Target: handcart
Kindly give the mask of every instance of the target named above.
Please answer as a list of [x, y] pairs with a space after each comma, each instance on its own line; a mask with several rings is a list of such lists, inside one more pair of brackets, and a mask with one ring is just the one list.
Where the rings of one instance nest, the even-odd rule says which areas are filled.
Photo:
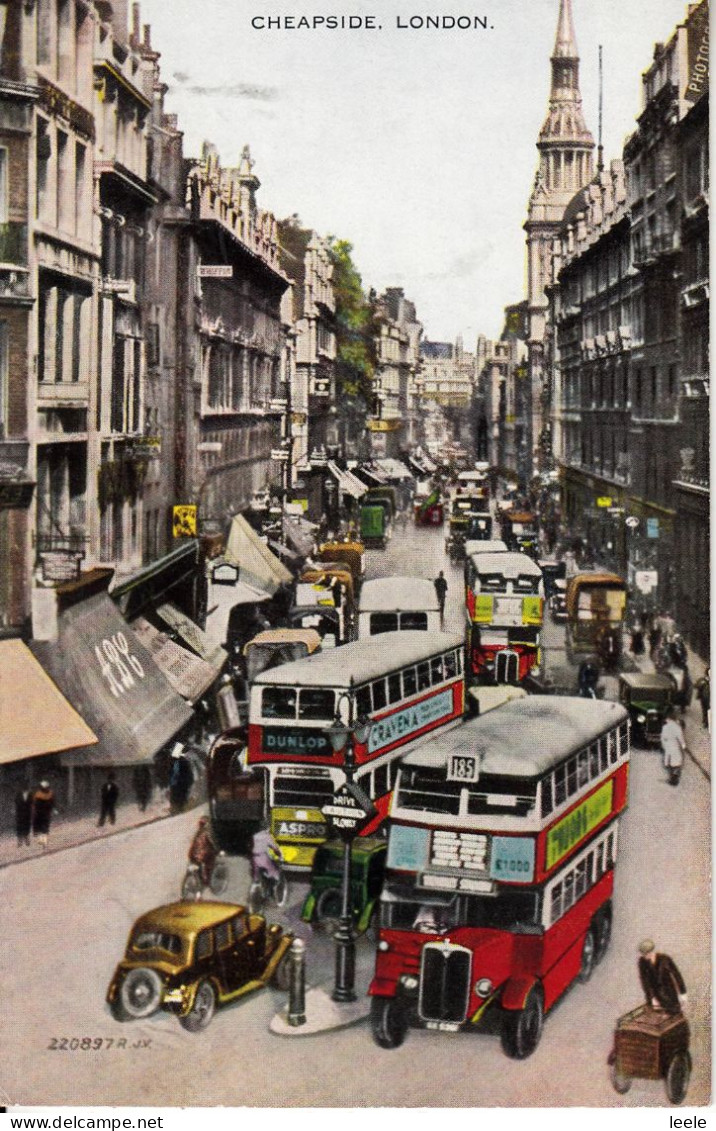
[[614, 1035], [614, 1046], [608, 1058], [612, 1085], [619, 1094], [624, 1094], [630, 1089], [633, 1079], [664, 1079], [668, 1100], [674, 1104], [681, 1104], [686, 1096], [692, 1065], [689, 1044], [689, 1024], [682, 1014], [672, 1014], [643, 1004], [618, 1019]]

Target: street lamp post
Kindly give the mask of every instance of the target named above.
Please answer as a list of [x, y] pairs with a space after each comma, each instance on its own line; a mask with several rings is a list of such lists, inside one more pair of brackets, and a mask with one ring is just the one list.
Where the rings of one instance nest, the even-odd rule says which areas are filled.
[[[341, 830], [343, 842], [341, 905], [339, 924], [334, 937], [336, 945], [335, 970], [335, 984], [331, 999], [337, 1002], [352, 1002], [356, 1000], [355, 985], [355, 939], [351, 893], [351, 877], [352, 845], [357, 830], [353, 827]], [[343, 753], [343, 767], [347, 788], [353, 785], [356, 765], [354, 743], [366, 744], [373, 725], [372, 719], [360, 717], [353, 723], [345, 723], [340, 716], [341, 701], [347, 700], [351, 712], [353, 700], [351, 696], [344, 694], [339, 699], [333, 724], [326, 730], [335, 754]]]

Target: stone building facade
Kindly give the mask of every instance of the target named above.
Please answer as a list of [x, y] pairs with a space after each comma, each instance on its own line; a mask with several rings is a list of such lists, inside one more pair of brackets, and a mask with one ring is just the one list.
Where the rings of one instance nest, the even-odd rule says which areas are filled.
[[376, 398], [376, 410], [368, 422], [371, 444], [371, 454], [375, 457], [397, 457], [408, 441], [408, 410], [409, 390], [414, 389], [420, 366], [420, 341], [423, 329], [417, 319], [415, 304], [406, 299], [402, 288], [394, 287], [386, 290], [377, 300], [376, 319], [378, 330], [376, 337], [376, 372], [373, 385]]

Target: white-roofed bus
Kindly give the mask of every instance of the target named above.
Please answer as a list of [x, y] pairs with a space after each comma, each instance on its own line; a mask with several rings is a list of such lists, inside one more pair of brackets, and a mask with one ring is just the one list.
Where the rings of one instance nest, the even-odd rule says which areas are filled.
[[538, 564], [526, 554], [507, 552], [493, 553], [472, 553], [466, 560], [465, 572], [468, 674], [472, 681], [480, 683], [519, 683], [539, 666], [540, 659], [540, 635], [543, 622], [544, 590], [542, 572]]
[[401, 1045], [410, 1025], [449, 1032], [475, 1027], [492, 1014], [488, 1032], [499, 1026], [505, 1054], [518, 1059], [531, 1055], [540, 1039], [544, 1017], [575, 980], [586, 981], [605, 954], [610, 939], [619, 816], [628, 804], [629, 715], [620, 704], [576, 698], [533, 696], [511, 702], [426, 743], [402, 759], [391, 805], [386, 873], [380, 907], [380, 925], [374, 977], [369, 988], [373, 1037], [382, 1048]]
[[267, 776], [267, 800], [272, 834], [281, 847], [286, 866], [293, 870], [310, 869], [316, 849], [327, 837], [329, 831], [321, 809], [330, 804], [338, 787], [344, 782], [343, 753], [334, 753], [327, 729], [338, 719], [353, 728], [359, 719], [369, 718], [373, 725], [366, 744], [354, 743], [355, 781], [368, 793], [379, 813], [361, 834], [372, 834], [386, 818], [399, 757], [438, 730], [460, 723], [465, 708], [464, 641], [457, 633], [404, 631], [380, 634], [264, 672], [256, 680], [250, 690], [247, 767], [263, 767]]

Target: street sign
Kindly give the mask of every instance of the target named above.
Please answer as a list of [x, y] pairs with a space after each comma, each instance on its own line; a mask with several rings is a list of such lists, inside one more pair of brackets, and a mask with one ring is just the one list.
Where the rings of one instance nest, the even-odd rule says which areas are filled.
[[636, 529], [639, 525], [639, 519], [635, 516], [630, 516], [625, 519], [626, 525], [631, 529]]
[[233, 266], [229, 265], [198, 265], [198, 276], [201, 278], [229, 278], [233, 277]]
[[648, 539], [657, 539], [659, 536], [659, 518], [646, 518], [646, 531]]
[[596, 501], [597, 507], [604, 508], [608, 508], [612, 506], [612, 497], [598, 497]]
[[197, 509], [196, 505], [175, 505], [173, 508], [173, 535], [175, 538], [185, 536], [195, 537], [197, 532]]
[[288, 451], [281, 449], [272, 449], [270, 453], [271, 460], [275, 461], [280, 462], [288, 461], [289, 457]]
[[345, 782], [335, 793], [331, 804], [322, 807], [322, 812], [328, 819], [332, 829], [342, 835], [348, 833], [359, 833], [377, 814], [377, 810], [363, 788], [353, 782]]
[[202, 452], [213, 452], [217, 453], [222, 451], [223, 447], [223, 443], [219, 441], [203, 441], [197, 444], [197, 451]]

